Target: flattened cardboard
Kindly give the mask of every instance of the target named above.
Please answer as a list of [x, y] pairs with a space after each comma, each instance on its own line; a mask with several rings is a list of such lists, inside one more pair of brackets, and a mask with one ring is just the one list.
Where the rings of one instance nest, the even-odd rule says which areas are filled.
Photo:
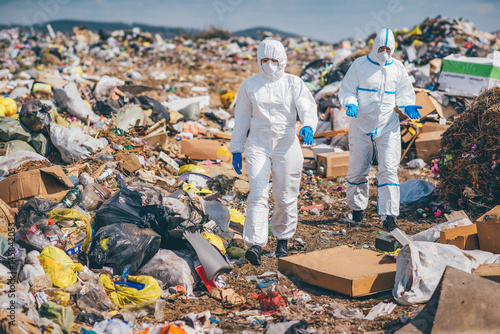
[[449, 127], [449, 125], [446, 125], [433, 122], [425, 122], [424, 124], [423, 122], [422, 131], [423, 133], [434, 132], [442, 132], [446, 131]]
[[191, 159], [198, 160], [215, 160], [219, 159], [223, 161], [230, 161], [232, 156], [228, 153], [224, 155], [224, 152], [229, 152], [228, 148], [220, 142], [216, 140], [209, 140], [203, 139], [201, 140], [182, 140], [181, 144], [181, 154], [188, 155]]
[[491, 252], [495, 254], [500, 254], [500, 221], [496, 215], [492, 218], [481, 222], [477, 222], [478, 237], [479, 241], [480, 249], [484, 251]]
[[319, 176], [329, 178], [337, 177], [342, 176], [346, 176], [348, 171], [349, 159], [349, 153], [347, 150], [346, 152], [336, 153], [325, 153], [317, 155], [317, 172]]
[[132, 174], [141, 168], [142, 166], [139, 160], [139, 159], [135, 153], [133, 153], [127, 154], [124, 153], [120, 154], [120, 158], [124, 161], [123, 162], [122, 166], [124, 170], [130, 174]]
[[491, 264], [481, 264], [473, 273], [474, 275], [489, 279], [490, 280], [500, 283], [500, 263], [495, 263]]
[[60, 201], [66, 193], [73, 185], [59, 165], [55, 165], [50, 167], [28, 171], [12, 175], [1, 181], [0, 182], [0, 198], [10, 205], [10, 204], [23, 199], [28, 199], [32, 197], [42, 197], [49, 200]]
[[304, 159], [314, 159], [314, 152], [311, 147], [302, 147], [302, 151]]
[[479, 221], [483, 221], [486, 216], [499, 216], [500, 214], [500, 205], [497, 205], [491, 210], [487, 212], [479, 218], [477, 219], [478, 223]]
[[421, 133], [415, 141], [417, 152], [417, 157], [423, 159], [426, 163], [430, 163], [432, 159], [431, 159], [434, 154], [438, 153], [440, 146], [441, 138], [443, 131], [435, 131], [433, 132]]
[[440, 116], [443, 117], [442, 114], [442, 109], [440, 104], [430, 95], [423, 91], [416, 93], [416, 105], [422, 106], [422, 109], [419, 109], [420, 115], [421, 113], [421, 118], [423, 118], [435, 111], [437, 111]]
[[395, 281], [396, 267], [396, 263], [394, 259], [374, 251], [365, 249], [354, 249], [348, 246], [342, 246], [333, 248], [302, 254], [279, 258], [278, 261], [278, 268], [282, 273], [293, 275], [304, 282], [318, 286], [354, 297], [362, 296], [393, 289]]
[[462, 210], [458, 211], [451, 211], [450, 214], [446, 214], [444, 215], [447, 220], [448, 221], [449, 221], [460, 218], [465, 218], [469, 219], [468, 215]]
[[471, 224], [473, 225], [461, 226], [450, 229], [440, 231], [440, 238], [439, 242], [443, 244], [451, 244], [456, 246], [461, 249], [466, 250], [474, 250], [479, 249], [479, 244], [478, 239], [477, 228], [476, 224]]
[[5, 237], [3, 238], [9, 239], [9, 227], [12, 229], [15, 225], [15, 213], [13, 209], [2, 200], [0, 198], [0, 236]]

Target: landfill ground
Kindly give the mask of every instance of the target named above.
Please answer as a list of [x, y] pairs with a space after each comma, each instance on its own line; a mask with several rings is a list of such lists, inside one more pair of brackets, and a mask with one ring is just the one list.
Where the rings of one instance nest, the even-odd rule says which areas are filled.
[[[251, 294], [256, 292], [255, 284], [247, 282], [246, 276], [257, 276], [269, 271], [278, 273], [278, 291], [284, 296], [292, 296], [294, 290], [303, 290], [313, 298], [308, 304], [319, 306], [318, 310], [291, 305], [285, 314], [279, 314], [278, 318], [293, 320], [305, 320], [320, 333], [391, 333], [404, 325], [399, 315], [403, 315], [407, 319], [412, 319], [424, 305], [403, 306], [399, 304], [391, 314], [379, 317], [374, 320], [346, 319], [339, 319], [330, 316], [331, 310], [330, 303], [334, 300], [346, 308], [357, 308], [366, 315], [370, 309], [380, 302], [388, 303], [393, 301], [392, 291], [388, 291], [368, 296], [354, 298], [305, 283], [292, 276], [279, 273], [277, 260], [273, 254], [277, 239], [271, 236], [265, 248], [261, 266], [256, 267], [250, 264], [238, 265], [229, 275], [223, 275], [225, 281], [241, 295], [248, 297], [247, 302], [258, 308], [257, 302], [252, 301]], [[311, 214], [306, 210], [299, 210], [299, 220], [295, 237], [305, 241], [305, 248], [295, 246], [293, 240], [288, 241], [291, 255], [347, 245], [357, 248], [375, 249], [374, 244], [375, 239], [383, 229], [374, 202], [376, 198], [375, 186], [370, 188], [370, 204], [367, 210], [364, 222], [361, 226], [351, 226], [337, 223], [339, 218], [348, 218], [350, 211], [346, 204], [345, 189], [345, 181], [330, 180], [315, 176], [311, 177], [303, 173], [301, 189], [306, 189], [314, 195], [309, 200], [307, 195], [299, 196], [298, 208], [314, 205], [324, 205], [325, 209], [318, 215]], [[250, 326], [234, 313], [240, 310], [222, 308], [220, 303], [206, 296], [202, 296], [199, 300], [190, 300], [186, 303], [179, 299], [165, 309], [165, 320], [173, 321], [190, 312], [201, 312], [207, 309], [223, 319], [219, 327], [226, 332], [240, 332], [246, 330], [259, 332], [264, 330], [265, 326], [260, 327]], [[427, 229], [433, 224], [443, 222], [445, 218], [420, 218], [412, 208], [402, 209], [397, 225], [410, 236]], [[249, 189], [245, 168], [242, 175], [238, 176], [228, 163], [214, 168], [230, 177], [239, 177], [235, 186], [237, 193], [245, 195]], [[401, 182], [417, 177], [432, 181], [431, 171], [425, 169], [400, 169], [399, 176]], [[325, 195], [330, 195], [335, 201], [331, 204], [324, 203], [321, 199]], [[329, 234], [324, 231], [340, 231], [346, 229], [346, 235]], [[371, 176], [375, 176], [376, 168], [373, 168]], [[339, 186], [344, 189], [340, 191], [334, 190]], [[272, 212], [272, 198], [269, 205]], [[206, 170], [210, 173], [209, 166]], [[370, 182], [375, 179], [371, 177]]]
[[[181, 35], [171, 39], [135, 29], [100, 33], [76, 26], [72, 31], [51, 36], [43, 33], [20, 32], [19, 28], [0, 30], [0, 59], [5, 66], [0, 69], [0, 182], [6, 186], [0, 189], [0, 247], [0, 321], [0, 333], [9, 326], [6, 319], [9, 261], [17, 260], [18, 312], [26, 333], [87, 333], [94, 328], [97, 334], [116, 333], [138, 334], [177, 333], [264, 333], [276, 325], [293, 326], [289, 332], [302, 334], [323, 333], [393, 333], [412, 320], [431, 298], [428, 290], [411, 303], [389, 290], [362, 297], [352, 297], [300, 281], [296, 276], [280, 273], [274, 251], [277, 239], [271, 235], [262, 255], [262, 266], [254, 267], [241, 257], [246, 248], [240, 233], [224, 232], [228, 225], [244, 221], [249, 184], [244, 161], [241, 176], [234, 171], [228, 149], [234, 126], [234, 99], [242, 81], [258, 72], [256, 50], [261, 40], [245, 37], [202, 38]], [[480, 32], [466, 19], [450, 19], [440, 16], [426, 20], [411, 29], [395, 30], [398, 47], [393, 57], [402, 61], [412, 80], [423, 115], [419, 120], [410, 120], [401, 112], [402, 156], [399, 172], [399, 184], [417, 178], [427, 191], [406, 185], [406, 192], [414, 194], [409, 206], [401, 205], [397, 226], [410, 237], [444, 222], [459, 220], [450, 228], [467, 226], [500, 202], [500, 162], [497, 136], [500, 122], [500, 88], [469, 87], [466, 95], [439, 88], [448, 57], [462, 56], [463, 63], [484, 58], [500, 49], [500, 33]], [[316, 168], [314, 159], [305, 159], [298, 201], [298, 227], [288, 246], [290, 256], [342, 246], [375, 251], [375, 239], [385, 233], [377, 209], [376, 160], [369, 176], [370, 200], [362, 224], [351, 224], [346, 196], [346, 174], [324, 179], [321, 164]], [[288, 58], [286, 72], [300, 76], [316, 100], [319, 124], [316, 134], [326, 133], [327, 140], [317, 139], [313, 144], [321, 152], [348, 151], [347, 135], [331, 137], [333, 131], [347, 131], [349, 119], [339, 103], [338, 89], [353, 60], [371, 52], [371, 38], [327, 44], [304, 38], [273, 36], [284, 44]], [[235, 269], [203, 283], [202, 252], [180, 239], [194, 230], [206, 233], [197, 240], [223, 261], [230, 260]], [[472, 264], [500, 262], [500, 258], [486, 262], [486, 253], [495, 256], [495, 251], [485, 250], [481, 261], [451, 245], [439, 244], [434, 232], [425, 245], [449, 251], [461, 259], [470, 277]], [[33, 176], [38, 185], [27, 197], [17, 181], [20, 173], [51, 167], [57, 180]], [[380, 303], [394, 303], [394, 310], [366, 321], [367, 313]], [[129, 273], [148, 280], [147, 290], [126, 280], [127, 264], [136, 267]], [[438, 275], [424, 278], [409, 276], [409, 281], [433, 285]], [[17, 230], [15, 244], [11, 247], [7, 227], [14, 224]], [[411, 249], [403, 246], [396, 271], [401, 274], [401, 264]], [[435, 261], [420, 253], [422, 262], [449, 265], [446, 258]], [[109, 245], [113, 240], [125, 244], [129, 247], [118, 253]], [[453, 211], [463, 210], [469, 218], [445, 216]], [[159, 266], [140, 272], [157, 258], [163, 261]], [[259, 276], [277, 284], [257, 286]], [[419, 288], [405, 282], [405, 295]], [[193, 139], [202, 139], [205, 146], [192, 148]], [[54, 185], [54, 193], [43, 192], [48, 184]], [[272, 217], [274, 195], [270, 192], [269, 203]], [[347, 172], [347, 158], [338, 164]], [[216, 207], [217, 212], [211, 217], [208, 206]], [[170, 251], [180, 244], [184, 253]], [[257, 300], [275, 296], [271, 303]], [[229, 255], [225, 259], [212, 246]], [[303, 321], [298, 326], [289, 324], [294, 320]], [[227, 301], [216, 295], [226, 293]], [[99, 234], [113, 228], [110, 235]], [[404, 279], [394, 283], [400, 288]], [[422, 264], [408, 261], [408, 266]]]

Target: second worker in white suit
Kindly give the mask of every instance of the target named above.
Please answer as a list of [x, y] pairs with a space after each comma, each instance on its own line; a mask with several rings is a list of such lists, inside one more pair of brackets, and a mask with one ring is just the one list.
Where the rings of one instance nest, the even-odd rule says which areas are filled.
[[349, 132], [349, 166], [346, 191], [348, 205], [353, 211], [353, 219], [357, 222], [361, 222], [363, 218], [363, 210], [367, 208], [369, 191], [368, 177], [371, 165], [376, 156], [378, 163], [377, 183], [378, 205], [378, 213], [382, 218], [385, 229], [392, 231], [396, 226], [396, 218], [399, 214], [400, 195], [398, 173], [398, 169], [401, 157], [401, 140], [399, 115], [393, 110], [397, 106], [413, 119], [417, 119], [421, 117], [418, 111], [421, 107], [415, 105], [415, 93], [408, 74], [404, 66], [399, 60], [392, 58], [395, 48], [394, 35], [390, 29], [383, 29], [379, 33], [373, 43], [373, 50], [369, 55], [357, 58], [352, 64], [342, 82], [339, 93], [339, 99], [348, 116], [355, 117], [350, 121]]
[[260, 69], [259, 73], [244, 80], [238, 91], [235, 109], [235, 123], [231, 143], [234, 169], [240, 174], [242, 154], [244, 151], [250, 186], [250, 192], [247, 199], [247, 206], [243, 237], [246, 244], [251, 247], [246, 251], [246, 257], [253, 265], [260, 265], [262, 248], [267, 244], [269, 213], [268, 201], [269, 197], [269, 179], [272, 171], [272, 188], [274, 200], [274, 211], [272, 219], [272, 231], [278, 242], [276, 257], [287, 255], [287, 240], [294, 235], [297, 225], [297, 202], [303, 165], [303, 157], [300, 144], [295, 132], [294, 127], [298, 116], [303, 125], [300, 134], [306, 144], [312, 144], [313, 133], [317, 125], [317, 108], [314, 98], [302, 80], [298, 77], [284, 72], [287, 61], [285, 49], [278, 40], [264, 40], [259, 46], [257, 52], [257, 62]]

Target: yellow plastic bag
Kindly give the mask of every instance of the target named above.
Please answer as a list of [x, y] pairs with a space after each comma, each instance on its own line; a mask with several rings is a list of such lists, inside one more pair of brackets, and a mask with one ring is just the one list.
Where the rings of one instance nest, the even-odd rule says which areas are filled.
[[[66, 249], [76, 246], [81, 238], [81, 234], [85, 232], [85, 239], [82, 243], [82, 251], [86, 252], [90, 244], [92, 235], [92, 229], [89, 216], [83, 212], [75, 209], [54, 209], [49, 213], [48, 218], [51, 219], [61, 228], [62, 232], [68, 234], [67, 240]], [[73, 225], [70, 221], [74, 221]], [[68, 222], [71, 226], [67, 225]]]
[[238, 223], [242, 225], [244, 225], [245, 221], [245, 217], [242, 213], [235, 209], [229, 209], [230, 217], [230, 221], [233, 222]]
[[206, 174], [206, 172], [202, 167], [192, 164], [187, 164], [180, 167], [178, 175], [181, 175], [188, 172], [195, 173]]
[[17, 111], [17, 105], [15, 101], [11, 98], [0, 97], [0, 114], [2, 114], [2, 110], [4, 115], [0, 115], [1, 116], [12, 117]]
[[83, 272], [83, 266], [78, 263], [74, 263], [68, 255], [62, 250], [53, 246], [49, 246], [44, 248], [39, 256], [39, 260], [41, 265], [49, 276], [53, 284], [58, 287], [64, 289], [76, 283], [77, 279], [76, 271]]
[[210, 243], [216, 247], [220, 250], [222, 254], [225, 254], [226, 252], [222, 239], [218, 236], [212, 233], [202, 232], [201, 235]]
[[139, 304], [151, 300], [160, 298], [162, 291], [156, 279], [150, 276], [141, 275], [137, 276], [128, 276], [128, 280], [131, 282], [145, 283], [145, 288], [141, 290], [121, 285], [115, 285], [113, 281], [107, 276], [101, 273], [100, 277], [103, 283], [105, 289], [109, 297], [115, 304], [121, 308], [129, 304]]
[[228, 91], [220, 95], [221, 104], [226, 108], [227, 108], [230, 106], [234, 99], [236, 95], [236, 92], [232, 91]]

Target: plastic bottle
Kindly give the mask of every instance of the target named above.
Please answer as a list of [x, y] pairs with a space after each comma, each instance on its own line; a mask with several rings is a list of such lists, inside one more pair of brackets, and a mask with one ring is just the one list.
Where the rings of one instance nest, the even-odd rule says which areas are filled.
[[25, 242], [37, 250], [42, 251], [46, 247], [51, 245], [50, 241], [46, 238], [42, 232], [38, 229], [36, 224], [33, 224], [29, 229], [25, 230], [21, 229], [17, 232], [15, 237], [16, 241], [23, 241]]
[[95, 177], [95, 181], [99, 181], [101, 182], [105, 180], [107, 178], [113, 174], [113, 169], [106, 169], [101, 175], [96, 178]]
[[53, 246], [63, 249], [64, 249], [64, 236], [60, 228], [56, 225], [55, 225], [53, 220], [49, 219], [48, 221], [48, 225], [42, 227], [41, 230], [45, 236]]
[[87, 173], [85, 172], [84, 172], [80, 174], [79, 178], [80, 182], [86, 186], [91, 183], [94, 183], [94, 178]]
[[114, 159], [113, 155], [107, 154], [100, 154], [92, 159], [93, 161], [100, 162], [104, 162], [113, 161]]
[[83, 185], [77, 185], [77, 186], [68, 192], [60, 202], [66, 206], [66, 208], [71, 208], [76, 204], [78, 203], [81, 197], [83, 189]]
[[90, 211], [95, 210], [100, 207], [101, 204], [111, 197], [111, 193], [105, 186], [96, 183], [92, 183], [87, 185], [83, 191], [80, 204], [86, 211]]

